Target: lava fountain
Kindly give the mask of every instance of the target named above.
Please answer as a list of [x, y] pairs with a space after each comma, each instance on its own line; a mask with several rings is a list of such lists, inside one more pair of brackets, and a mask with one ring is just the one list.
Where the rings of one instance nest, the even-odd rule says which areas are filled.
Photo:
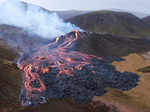
[[[111, 87], [116, 88], [123, 90], [127, 90], [132, 88], [136, 86], [137, 79], [135, 74], [126, 72], [122, 73], [116, 71], [115, 68], [105, 63], [102, 57], [100, 57], [93, 55], [86, 54], [78, 51], [73, 51], [74, 44], [80, 36], [80, 32], [76, 30], [66, 35], [58, 37], [52, 42], [38, 49], [39, 50], [20, 60], [19, 68], [23, 73], [23, 79], [24, 77], [22, 91], [20, 95], [20, 100], [24, 106], [32, 105], [36, 104], [45, 103], [48, 98], [63, 98], [68, 97], [72, 98], [78, 102], [84, 102], [91, 99], [95, 95], [101, 95], [105, 93], [105, 88]], [[122, 76], [128, 76], [132, 77], [130, 78], [121, 79]], [[128, 82], [128, 84], [125, 83]], [[135, 79], [133, 80], [130, 79]]]

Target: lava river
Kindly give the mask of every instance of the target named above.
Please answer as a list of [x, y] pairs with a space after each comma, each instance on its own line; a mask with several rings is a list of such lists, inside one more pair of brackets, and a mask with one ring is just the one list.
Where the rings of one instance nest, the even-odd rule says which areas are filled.
[[136, 86], [138, 81], [138, 76], [135, 74], [127, 72], [122, 73], [118, 71], [111, 65], [106, 63], [102, 57], [98, 57], [94, 55], [85, 54], [78, 51], [73, 51], [74, 44], [80, 36], [80, 32], [76, 31], [76, 30], [68, 34], [58, 37], [54, 41], [49, 44], [42, 47], [36, 52], [24, 58], [22, 58], [19, 64], [19, 68], [23, 73], [23, 84], [22, 89], [20, 95], [20, 99], [23, 106], [34, 105], [42, 103], [46, 103], [46, 100], [52, 98], [62, 98], [69, 97], [80, 103], [90, 101], [93, 96], [98, 95], [102, 95], [106, 92], [105, 88], [115, 88], [123, 90], [128, 90]]

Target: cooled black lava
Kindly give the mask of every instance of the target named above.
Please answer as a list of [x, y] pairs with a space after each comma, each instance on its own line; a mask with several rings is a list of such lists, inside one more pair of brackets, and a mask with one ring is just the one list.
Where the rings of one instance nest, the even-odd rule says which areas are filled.
[[57, 98], [61, 99], [64, 98], [71, 98], [78, 103], [85, 103], [91, 100], [93, 96], [101, 96], [106, 92], [106, 88], [116, 88], [122, 90], [129, 90], [136, 87], [139, 78], [136, 74], [128, 72], [120, 72], [115, 69], [111, 64], [106, 62], [103, 58], [92, 55], [85, 54], [78, 51], [73, 51], [74, 43], [78, 38], [80, 32], [75, 31], [56, 39], [56, 41], [49, 44], [40, 48], [37, 52], [30, 55], [27, 57], [21, 59], [19, 68], [24, 72], [23, 75], [24, 79], [21, 93], [20, 94], [20, 99], [23, 106], [36, 105], [42, 103], [46, 103], [46, 99]]

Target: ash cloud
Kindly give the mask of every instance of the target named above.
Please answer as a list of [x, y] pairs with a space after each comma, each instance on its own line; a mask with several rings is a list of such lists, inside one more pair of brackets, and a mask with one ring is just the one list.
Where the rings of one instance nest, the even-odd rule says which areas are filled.
[[58, 17], [56, 13], [50, 13], [37, 6], [32, 5], [28, 5], [26, 6], [25, 4], [18, 0], [2, 0], [4, 1], [0, 1], [0, 24], [4, 24], [11, 25], [22, 28], [29, 33], [35, 34], [41, 36], [41, 37], [50, 38], [50, 39], [56, 37], [70, 32], [75, 29], [76, 29], [81, 31], [81, 29], [70, 23], [68, 23], [64, 22], [61, 18]]

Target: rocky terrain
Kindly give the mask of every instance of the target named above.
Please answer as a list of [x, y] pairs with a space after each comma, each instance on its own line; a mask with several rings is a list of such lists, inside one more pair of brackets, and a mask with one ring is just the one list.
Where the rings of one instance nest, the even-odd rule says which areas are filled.
[[[76, 41], [81, 42], [77, 39], [69, 46], [63, 46], [69, 44], [73, 41], [65, 41], [69, 39], [68, 38], [73, 40], [75, 37], [74, 32], [70, 33], [60, 37], [57, 43], [51, 43], [47, 46], [41, 48], [32, 55], [30, 52], [29, 56], [22, 56], [26, 59], [21, 59], [20, 62], [21, 70], [23, 64], [23, 69], [25, 77], [31, 76], [33, 79], [32, 74], [39, 74], [39, 76], [42, 80], [46, 87], [46, 90], [42, 93], [37, 90], [36, 93], [33, 91], [30, 96], [25, 95], [27, 94], [30, 87], [32, 92], [32, 88], [36, 89], [37, 88], [41, 89], [41, 92], [44, 87], [41, 82], [40, 79], [36, 78], [30, 81], [26, 78], [26, 83], [29, 83], [30, 86], [24, 86], [20, 95], [20, 99], [23, 105], [27, 106], [30, 105], [35, 105], [46, 102], [45, 99], [50, 98], [56, 98], [60, 99], [65, 98], [71, 98], [78, 103], [86, 103], [90, 101], [95, 96], [101, 96], [105, 94], [107, 88], [115, 88], [124, 91], [126, 91], [136, 87], [138, 84], [139, 78], [136, 74], [128, 72], [120, 72], [116, 71], [114, 67], [110, 65], [109, 61], [106, 59], [105, 61], [105, 57], [103, 54], [104, 60], [99, 57], [92, 56], [85, 54], [83, 54], [74, 50], [76, 47]], [[84, 32], [80, 32], [78, 38], [81, 38], [85, 40], [86, 35], [92, 36], [88, 33]], [[31, 71], [28, 75], [28, 68], [29, 65], [33, 65]], [[44, 69], [41, 66], [48, 69], [48, 72], [39, 72]], [[104, 36], [98, 35], [100, 39], [105, 38]], [[61, 62], [61, 66], [57, 65], [58, 62]], [[35, 66], [38, 66], [38, 72], [35, 67]], [[40, 56], [42, 59], [37, 58]], [[43, 54], [44, 51], [47, 54]], [[84, 48], [87, 49], [92, 49], [90, 48]], [[136, 42], [133, 40], [134, 44]], [[47, 60], [50, 58], [52, 60]], [[112, 58], [114, 57], [108, 56]]]
[[[29, 53], [29, 51], [35, 52], [38, 48], [51, 42], [52, 40], [44, 39], [36, 35], [30, 34], [20, 28], [14, 26], [4, 25], [0, 25], [0, 112], [47, 112], [51, 111], [56, 112], [119, 112], [149, 112], [150, 108], [150, 83], [149, 85], [150, 78], [149, 72], [142, 72], [138, 70], [150, 66], [150, 62], [147, 58], [143, 57], [143, 53], [147, 57], [150, 45], [149, 38], [149, 26], [147, 20], [142, 20], [138, 18], [131, 14], [127, 13], [107, 11], [101, 11], [92, 13], [80, 15], [67, 20], [79, 26], [88, 32], [83, 32], [74, 45], [74, 50], [82, 53], [91, 54], [103, 57], [105, 61], [96, 61], [99, 66], [97, 66], [105, 70], [97, 69], [102, 76], [97, 78], [98, 74], [94, 77], [90, 77], [90, 71], [87, 71], [85, 67], [81, 74], [78, 74], [75, 78], [79, 84], [88, 77], [87, 85], [82, 86], [78, 84], [77, 92], [78, 91], [82, 90], [81, 94], [75, 94], [76, 90], [71, 88], [69, 92], [73, 92], [72, 93], [73, 98], [79, 101], [89, 95], [93, 97], [88, 103], [83, 103], [81, 104], [76, 102], [69, 97], [58, 99], [53, 97], [48, 100], [46, 104], [42, 104], [38, 106], [24, 107], [20, 104], [19, 95], [21, 91], [22, 82], [23, 80], [22, 75], [22, 71], [19, 70], [16, 63], [18, 59], [20, 53], [24, 52]], [[54, 85], [58, 87], [63, 84], [64, 89], [69, 86], [64, 84], [69, 83], [71, 86], [75, 86], [75, 81], [71, 79], [65, 76]], [[98, 83], [104, 85], [99, 87], [103, 91], [99, 92], [95, 89], [90, 87], [95, 87], [93, 83], [97, 80], [99, 80]], [[63, 92], [58, 92], [54, 91], [56, 96], [62, 95]], [[111, 74], [106, 79], [108, 80], [102, 80], [107, 73]], [[89, 94], [87, 92], [88, 89], [81, 89], [82, 87], [86, 87], [90, 89]], [[45, 79], [45, 83], [51, 83], [51, 80], [47, 81]], [[48, 77], [50, 76], [46, 75], [41, 78]], [[125, 84], [120, 82], [131, 82]], [[78, 80], [78, 78], [82, 78], [82, 80]], [[47, 90], [51, 91], [51, 87]], [[125, 89], [129, 91], [121, 91]], [[98, 96], [100, 92], [102, 96]], [[93, 93], [92, 89], [96, 90]], [[80, 97], [83, 95], [85, 97]], [[42, 9], [46, 11], [46, 9]], [[69, 16], [73, 14], [71, 13]]]
[[[106, 112], [116, 107], [107, 106], [109, 105], [107, 104], [108, 103], [104, 104], [100, 100], [96, 107], [91, 107], [86, 104], [81, 105], [74, 103], [70, 103], [73, 101], [67, 100], [53, 100], [47, 103], [36, 108], [24, 108], [20, 107], [19, 98], [18, 98], [20, 90], [21, 82], [21, 72], [18, 70], [14, 60], [15, 60], [18, 56], [16, 52], [20, 50], [16, 49], [14, 51], [10, 48], [6, 46], [10, 43], [7, 44], [5, 39], [1, 39], [1, 52], [3, 52], [0, 56], [2, 60], [1, 63], [1, 73], [5, 74], [9, 74], [7, 75], [1, 75], [1, 81], [2, 87], [4, 86], [8, 87], [7, 89], [3, 88], [1, 88], [1, 99], [2, 97], [1, 103], [1, 107], [2, 111], [11, 112], [13, 109], [13, 112], [17, 112], [20, 110], [24, 110], [24, 112], [28, 111], [28, 112], [32, 111], [31, 112], [35, 110], [40, 112], [41, 109], [43, 112], [47, 112], [48, 110], [49, 109], [53, 107], [54, 111], [56, 111], [58, 107], [57, 105], [59, 105], [74, 106], [70, 108], [72, 109], [67, 108], [65, 109], [70, 109], [67, 111], [74, 111], [74, 109], [80, 109], [76, 111], [85, 111], [83, 108], [87, 106], [94, 109], [98, 108], [100, 110], [105, 108], [106, 106]], [[148, 51], [149, 42], [148, 40], [138, 39], [132, 39], [116, 36], [110, 34], [106, 34], [88, 33], [88, 32], [82, 34], [75, 44], [75, 50], [85, 53], [92, 54], [99, 56], [106, 57], [106, 60], [111, 60], [106, 63], [109, 63], [116, 60], [119, 64], [120, 58], [118, 57], [126, 56], [131, 53], [140, 53]], [[7, 29], [11, 28], [12, 33], [6, 31], [4, 37], [8, 38], [13, 35], [17, 32], [15, 27], [11, 27], [7, 26]], [[28, 34], [24, 33], [18, 33], [19, 37], [24, 38], [24, 37], [28, 37]], [[116, 92], [115, 94], [121, 94], [120, 99], [124, 97], [124, 93]], [[28, 42], [32, 40], [32, 37], [26, 40], [26, 44], [28, 45]], [[14, 40], [12, 37], [13, 43], [18, 42], [14, 35]], [[5, 91], [10, 91], [9, 94], [5, 95]], [[14, 82], [14, 78], [20, 80], [16, 82]], [[39, 42], [39, 44], [45, 42], [44, 40]], [[12, 74], [14, 74], [12, 78], [8, 76]], [[113, 95], [114, 93], [109, 93], [109, 90], [107, 94]], [[18, 93], [12, 91], [16, 90], [17, 88]], [[102, 105], [101, 109], [98, 105]], [[18, 86], [13, 86], [13, 84], [15, 84]], [[132, 43], [127, 45], [126, 43]], [[11, 73], [7, 72], [11, 70]], [[15, 87], [16, 89], [11, 89]], [[91, 112], [89, 109], [87, 111]], [[3, 97], [6, 96], [6, 99]], [[93, 46], [97, 46], [96, 48]], [[11, 96], [15, 96], [14, 98]], [[3, 31], [7, 30], [5, 29], [6, 30], [1, 30]], [[26, 35], [26, 36], [23, 35], [27, 34]], [[106, 49], [108, 50], [103, 50]], [[6, 82], [8, 81], [9, 83]], [[2, 103], [5, 102], [7, 103]]]

